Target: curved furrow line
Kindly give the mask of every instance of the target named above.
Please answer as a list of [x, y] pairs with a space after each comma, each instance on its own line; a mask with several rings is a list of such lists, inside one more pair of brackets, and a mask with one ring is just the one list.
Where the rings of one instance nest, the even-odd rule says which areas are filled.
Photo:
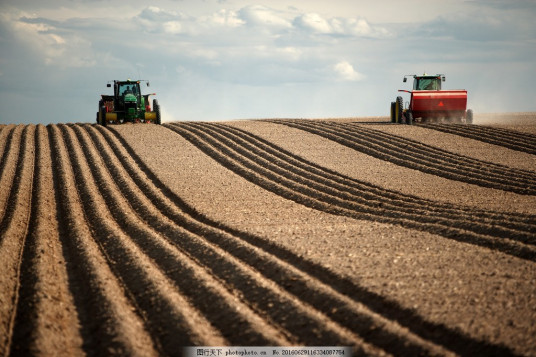
[[339, 128], [325, 128], [322, 123], [307, 123], [303, 121], [275, 120], [269, 120], [272, 122], [281, 124], [307, 131], [337, 142], [343, 145], [380, 159], [388, 161], [406, 167], [453, 180], [474, 184], [484, 187], [493, 188], [528, 195], [536, 195], [536, 188], [532, 179], [526, 182], [516, 182], [508, 175], [508, 171], [512, 171], [512, 177], [520, 178], [516, 173], [520, 170], [509, 169], [505, 169], [500, 178], [491, 179], [486, 170], [488, 168], [493, 173], [492, 167], [483, 162], [484, 170], [472, 171], [465, 166], [461, 161], [459, 166], [453, 166], [450, 163], [450, 168], [446, 170], [446, 164], [435, 163], [424, 158], [420, 159], [414, 157], [413, 153], [408, 144], [395, 148], [389, 148], [389, 143], [390, 139], [385, 139], [384, 144], [382, 145], [370, 143], [366, 136], [361, 138], [357, 138], [353, 135], [342, 132]]
[[[338, 275], [314, 263], [296, 255], [289, 250], [257, 236], [228, 227], [220, 222], [213, 221], [198, 212], [182, 200], [156, 177], [123, 138], [111, 127], [114, 137], [109, 130], [96, 126], [98, 130], [106, 140], [129, 175], [162, 214], [191, 231], [200, 233], [204, 239], [255, 268], [265, 276], [320, 311], [333, 320], [362, 336], [369, 342], [395, 354], [404, 353], [414, 355], [420, 350], [426, 350], [425, 354], [444, 354], [443, 349], [436, 353], [438, 347], [433, 344], [445, 346], [459, 354], [492, 353], [499, 351], [506, 355], [512, 355], [511, 351], [506, 347], [475, 340], [443, 325], [428, 322], [411, 310], [402, 307], [397, 303], [367, 290], [347, 278]], [[410, 333], [402, 338], [398, 335], [407, 329]], [[335, 311], [332, 306], [338, 307]], [[401, 344], [401, 349], [396, 349]]]
[[502, 146], [514, 150], [524, 152], [531, 154], [536, 154], [536, 135], [500, 128], [476, 125], [466, 126], [468, 125], [448, 124], [421, 124], [422, 127], [469, 138], [492, 144]]
[[5, 162], [5, 160], [10, 150], [6, 150], [6, 147], [9, 147], [13, 134], [13, 130], [14, 130], [16, 126], [14, 125], [9, 125], [11, 126], [7, 127], [0, 132], [0, 177], [1, 177], [4, 170]]
[[474, 171], [484, 171], [484, 174], [492, 177], [501, 178], [506, 175], [515, 174], [512, 179], [522, 183], [525, 181], [533, 182], [536, 176], [536, 172], [532, 171], [508, 167], [508, 166], [480, 160], [472, 157], [464, 156], [413, 140], [365, 127], [356, 123], [350, 123], [346, 124], [334, 123], [333, 126], [340, 128], [346, 128], [348, 133], [352, 135], [358, 135], [377, 139], [380, 146], [390, 142], [395, 144], [390, 147], [397, 149], [404, 147], [411, 147], [411, 152], [414, 156], [436, 161], [442, 164], [450, 164], [455, 167], [462, 166]]
[[[496, 226], [499, 220], [503, 227], [521, 232], [536, 232], [536, 217], [529, 215], [521, 215], [475, 210], [468, 207], [457, 207], [453, 205], [437, 203], [430, 200], [424, 200], [388, 191], [382, 192], [381, 188], [363, 184], [358, 181], [319, 167], [293, 155], [274, 145], [268, 145], [262, 139], [244, 131], [224, 125], [212, 123], [190, 123], [196, 127], [201, 128], [206, 132], [213, 132], [221, 134], [220, 138], [241, 152], [241, 154], [255, 160], [263, 159], [262, 165], [284, 175], [290, 172], [297, 175], [298, 180], [308, 185], [312, 181], [318, 184], [322, 192], [363, 204], [373, 209], [381, 209], [392, 212], [397, 216], [408, 211], [425, 216], [427, 220], [448, 218], [453, 221], [458, 221], [461, 227], [465, 229], [477, 229], [481, 232], [487, 231], [486, 225], [492, 224]], [[510, 231], [498, 231], [501, 237]]]
[[[396, 139], [395, 135], [384, 143], [380, 140], [373, 138], [363, 132], [353, 131], [347, 128], [333, 128], [328, 124], [320, 122], [310, 123], [302, 121], [285, 121], [277, 120], [272, 122], [290, 126], [319, 135], [364, 153], [380, 159], [428, 173], [430, 173], [440, 176], [446, 172], [450, 174], [446, 178], [464, 181], [462, 180], [473, 179], [474, 183], [484, 185], [487, 181], [482, 179], [482, 175], [470, 175], [466, 170], [460, 171], [453, 163], [446, 161], [441, 164], [435, 157], [429, 160], [420, 153], [416, 155], [411, 151], [407, 147], [414, 147], [409, 143], [395, 145]], [[447, 166], [451, 170], [443, 170], [443, 166]]]
[[[56, 219], [56, 207], [52, 169], [52, 161], [46, 127], [38, 124], [35, 137], [35, 163], [31, 213], [26, 241], [22, 257], [19, 291], [19, 296], [11, 346], [11, 355], [45, 355], [53, 351], [61, 351], [69, 356], [82, 355], [82, 338], [78, 329], [79, 322], [73, 299], [69, 291], [67, 273], [62, 256], [58, 225]], [[58, 301], [63, 303], [58, 307]]]
[[139, 356], [154, 356], [158, 354], [150, 335], [146, 332], [142, 319], [134, 312], [135, 308], [126, 297], [124, 290], [95, 240], [92, 230], [88, 225], [89, 220], [84, 210], [77, 188], [78, 179], [71, 165], [69, 154], [60, 129], [57, 125], [49, 125], [48, 129], [54, 169], [53, 175], [55, 191], [58, 195], [56, 202], [58, 224], [69, 280], [69, 287], [75, 303], [80, 322], [80, 331], [83, 341], [82, 349], [89, 354], [100, 355], [117, 354]]
[[23, 129], [19, 140], [14, 142], [20, 148], [12, 184], [7, 186], [11, 188], [5, 213], [0, 224], [0, 256], [4, 257], [0, 269], [0, 350], [3, 355], [9, 355], [18, 298], [18, 291], [23, 249], [28, 230], [28, 226], [31, 211], [32, 189], [34, 174], [34, 155], [35, 151], [33, 138], [35, 126], [20, 125]]
[[[102, 241], [103, 248], [112, 261], [117, 264], [116, 271], [123, 281], [150, 324], [158, 322], [158, 326], [151, 326], [154, 336], [164, 341], [165, 350], [170, 353], [182, 345], [206, 344], [211, 340], [225, 345], [225, 341], [184, 297], [184, 293], [195, 293], [191, 300], [204, 298], [205, 305], [200, 308], [213, 310], [204, 311], [206, 315], [215, 314], [224, 315], [236, 302], [221, 291], [211, 287], [214, 283], [203, 270], [198, 268], [187, 255], [178, 253], [166, 240], [161, 237], [161, 233], [151, 229], [133, 208], [139, 202], [129, 202], [122, 194], [120, 187], [129, 184], [124, 178], [116, 176], [116, 172], [108, 172], [112, 162], [105, 145], [94, 146], [83, 130], [77, 125], [65, 131], [74, 156], [73, 161], [78, 163], [78, 170], [84, 174], [87, 183], [83, 185], [87, 204], [86, 210], [93, 218], [95, 229], [105, 232], [104, 236], [114, 236], [114, 242]], [[174, 235], [182, 236], [183, 232], [175, 230]], [[143, 292], [150, 289], [151, 296]], [[235, 335], [234, 338], [247, 337], [242, 335]], [[234, 316], [236, 320], [240, 320], [240, 316]], [[229, 331], [236, 334], [241, 331]]]
[[[338, 131], [343, 131], [349, 135], [361, 140], [369, 141], [375, 141], [380, 148], [384, 148], [396, 152], [400, 152], [400, 156], [407, 155], [406, 157], [411, 160], [419, 161], [439, 167], [443, 167], [443, 171], [452, 170], [456, 170], [457, 173], [469, 176], [476, 176], [480, 179], [486, 179], [492, 182], [509, 182], [517, 187], [526, 188], [532, 188], [536, 180], [536, 172], [508, 167], [508, 166], [483, 161], [473, 158], [460, 155], [444, 150], [413, 140], [394, 135], [377, 130], [354, 124], [344, 124], [334, 123], [330, 125], [327, 123], [321, 123], [324, 127]], [[465, 173], [470, 171], [470, 175]]]
[[[343, 319], [343, 326], [370, 335], [369, 339], [376, 340], [384, 345], [390, 340], [389, 348], [413, 354], [431, 349], [421, 347], [425, 342], [416, 343], [409, 339], [400, 339], [393, 331], [392, 322], [384, 322], [378, 318], [374, 318], [362, 312], [363, 308], [352, 307], [356, 303], [340, 301], [328, 293], [321, 294], [309, 287], [304, 291], [305, 287], [313, 284], [303, 282], [302, 288], [297, 290], [299, 300], [289, 295], [286, 285], [290, 284], [294, 286], [305, 280], [273, 257], [248, 245], [240, 239], [200, 223], [191, 222], [188, 228], [203, 235], [199, 242], [191, 241], [184, 241], [177, 242], [181, 247], [196, 255], [201, 263], [211, 268], [213, 273], [231, 284], [235, 290], [239, 290], [243, 298], [252, 301], [264, 315], [298, 337], [294, 343], [301, 342], [309, 345], [317, 343], [344, 343], [353, 345], [364, 354], [380, 354], [376, 347], [369, 346], [351, 333], [344, 339], [339, 335], [345, 331], [332, 322], [325, 312], [335, 316], [339, 320]], [[182, 214], [172, 206], [162, 209], [164, 214], [181, 223], [188, 217], [176, 217]], [[271, 289], [278, 293], [273, 295], [269, 290], [255, 287], [264, 281], [268, 281], [264, 285], [272, 285]], [[313, 296], [315, 305], [322, 304], [320, 312], [311, 311], [310, 303]], [[250, 278], [242, 271], [248, 266], [253, 267], [247, 269], [255, 271], [255, 275]], [[381, 329], [371, 332], [373, 325], [380, 326], [387, 324], [387, 332]], [[334, 314], [331, 302], [336, 303], [343, 310]], [[166, 197], [162, 196], [150, 200], [154, 202], [166, 201]], [[262, 276], [273, 271], [275, 276]], [[158, 219], [148, 217], [152, 223]], [[159, 227], [162, 232], [166, 227]], [[332, 328], [337, 334], [333, 335]], [[207, 244], [207, 240], [213, 244]], [[274, 266], [273, 270], [268, 268]], [[306, 311], [302, 306], [307, 307]]]
[[[292, 343], [304, 343], [309, 345], [319, 343], [354, 345], [357, 350], [367, 354], [382, 354], [376, 347], [369, 346], [353, 333], [333, 322], [321, 312], [311, 309], [308, 303], [302, 301], [291, 295], [282, 287], [270, 279], [262, 275], [267, 266], [259, 263], [258, 253], [249, 249], [247, 253], [249, 257], [253, 256], [253, 260], [257, 262], [255, 268], [236, 258], [232, 253], [238, 249], [244, 250], [234, 237], [234, 249], [225, 249], [208, 241], [206, 236], [211, 236], [211, 241], [217, 241], [221, 244], [226, 234], [213, 228], [205, 226], [197, 222], [198, 227], [194, 229], [195, 222], [190, 223], [188, 229], [197, 234], [182, 235], [178, 240], [172, 232], [177, 232], [188, 218], [184, 214], [168, 203], [168, 207], [162, 212], [152, 207], [150, 203], [166, 201], [165, 196], [160, 193], [160, 197], [145, 199], [136, 194], [133, 187], [129, 188], [127, 183], [122, 180], [121, 187], [125, 187], [124, 193], [137, 209], [139, 215], [143, 216], [148, 225], [152, 225], [162, 234], [168, 236], [170, 241], [174, 242], [179, 249], [186, 251], [201, 265], [205, 267], [223, 284], [227, 285], [229, 290], [237, 292], [239, 297], [265, 318], [280, 329], [291, 338]], [[162, 213], [166, 216], [174, 218], [169, 223], [162, 217]], [[122, 176], [129, 179], [129, 174], [122, 175], [117, 171], [113, 176]], [[111, 170], [116, 172], [119, 165], [110, 165]], [[234, 318], [226, 318], [227, 325]], [[409, 351], [414, 351], [410, 348], [405, 347]]]
[[[12, 191], [12, 186], [15, 179], [15, 175], [18, 161], [20, 160], [20, 155], [21, 135], [24, 129], [24, 125], [20, 125], [13, 128], [12, 129], [7, 136], [6, 140], [5, 147], [0, 165], [0, 222], [2, 221], [5, 214], [8, 209], [8, 199]], [[0, 235], [0, 242], [2, 238]]]
[[[72, 142], [73, 153], [78, 154], [76, 162], [83, 162], [87, 159], [86, 181], [91, 182], [94, 178], [96, 187], [91, 191], [87, 190], [86, 202], [94, 202], [94, 207], [88, 207], [87, 212], [95, 212], [94, 222], [106, 220], [110, 221], [107, 226], [99, 224], [95, 227], [114, 236], [113, 240], [105, 244], [104, 248], [112, 261], [117, 265], [116, 271], [131, 291], [132, 298], [137, 299], [137, 306], [144, 311], [148, 324], [159, 324], [151, 327], [158, 339], [162, 340], [167, 353], [171, 353], [181, 346], [188, 345], [197, 345], [237, 343], [243, 341], [253, 345], [260, 344], [286, 343], [274, 329], [260, 319], [226, 289], [220, 287], [219, 282], [198, 265], [196, 261], [174, 248], [164, 236], [170, 233], [179, 241], [186, 239], [184, 231], [175, 226], [166, 231], [156, 222], [158, 231], [145, 222], [159, 216], [141, 217], [132, 207], [136, 204], [128, 202], [117, 185], [125, 186], [125, 181], [115, 183], [115, 175], [104, 172], [105, 162], [94, 158], [98, 155], [86, 141], [80, 148]], [[209, 321], [219, 332], [210, 327], [196, 309], [200, 310]], [[151, 305], [154, 301], [163, 300], [156, 310]], [[107, 212], [108, 219], [98, 214], [100, 206], [100, 212]], [[139, 289], [135, 284], [143, 284], [150, 287]], [[138, 204], [145, 205], [151, 204], [138, 199]], [[153, 292], [149, 295], [143, 292], [147, 289]], [[220, 333], [230, 342], [225, 342]], [[101, 153], [105, 147], [100, 145]], [[195, 310], [189, 304], [195, 304]], [[149, 301], [142, 300], [149, 297]], [[189, 296], [186, 300], [183, 295]]]
[[335, 204], [342, 208], [359, 211], [367, 215], [389, 217], [393, 219], [414, 220], [417, 216], [420, 223], [428, 223], [449, 227], [455, 225], [458, 229], [474, 231], [475, 233], [489, 235], [501, 238], [506, 237], [525, 243], [535, 244], [535, 238], [533, 232], [535, 227], [527, 225], [517, 225], [516, 230], [498, 225], [494, 220], [489, 224], [477, 221], [473, 222], [468, 222], [456, 216], [438, 215], [430, 214], [427, 210], [422, 208], [409, 211], [392, 204], [384, 202], [380, 205], [362, 198], [359, 194], [353, 195], [346, 191], [339, 191], [324, 182], [314, 181], [309, 173], [296, 174], [294, 169], [285, 166], [283, 162], [263, 158], [260, 152], [253, 152], [243, 149], [244, 143], [230, 140], [224, 136], [213, 132], [208, 125], [202, 130], [194, 129], [199, 124], [189, 123], [182, 126], [195, 130], [197, 135], [209, 135], [211, 144], [227, 148], [226, 154], [237, 160], [250, 169], [258, 171], [266, 177], [271, 176], [275, 182], [285, 182], [288, 187], [299, 185], [294, 189], [304, 192], [308, 195], [330, 204]]
[[536, 180], [536, 172], [528, 170], [514, 168], [499, 164], [484, 161], [474, 158], [468, 156], [464, 156], [413, 140], [383, 132], [379, 130], [372, 129], [353, 123], [345, 124], [333, 123], [338, 128], [351, 128], [347, 132], [354, 135], [365, 134], [367, 137], [376, 138], [381, 145], [391, 142], [396, 144], [392, 147], [395, 149], [402, 147], [411, 147], [411, 152], [414, 156], [456, 167], [463, 167], [476, 172], [483, 173], [483, 175], [501, 179], [512, 174], [512, 180], [517, 181], [521, 184], [531, 183]]
[[[478, 245], [497, 250], [525, 259], [536, 260], [536, 248], [530, 244], [525, 244], [524, 241], [534, 242], [534, 235], [517, 233], [507, 238], [493, 237], [477, 232], [470, 231], [456, 227], [455, 222], [449, 221], [447, 217], [442, 221], [425, 222], [422, 215], [414, 215], [410, 212], [402, 212], [396, 217], [385, 215], [386, 211], [378, 208], [374, 209], [346, 200], [326, 194], [317, 189], [318, 185], [310, 182], [307, 185], [293, 180], [288, 177], [273, 172], [252, 160], [246, 158], [235, 151], [237, 144], [234, 149], [227, 147], [222, 143], [212, 138], [207, 134], [186, 124], [175, 124], [167, 126], [184, 137], [218, 162], [241, 176], [262, 187], [286, 198], [313, 208], [331, 213], [350, 217], [400, 225], [409, 228], [426, 231], [459, 241]], [[488, 232], [496, 232], [493, 227], [489, 227]]]

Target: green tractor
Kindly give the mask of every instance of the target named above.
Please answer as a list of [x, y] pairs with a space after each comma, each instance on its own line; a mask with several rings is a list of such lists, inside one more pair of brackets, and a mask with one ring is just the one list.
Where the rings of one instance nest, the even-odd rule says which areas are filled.
[[[101, 125], [105, 126], [109, 123], [120, 124], [129, 122], [136, 123], [150, 123], [161, 124], [160, 107], [156, 98], [153, 100], [152, 111], [151, 108], [149, 96], [156, 93], [142, 95], [140, 88], [140, 80], [133, 81], [129, 79], [125, 81], [113, 80], [114, 91], [114, 95], [101, 95], [101, 99], [99, 102], [99, 110], [97, 113], [97, 123]], [[111, 87], [110, 81], [106, 87]], [[148, 88], [150, 83], [145, 81]]]

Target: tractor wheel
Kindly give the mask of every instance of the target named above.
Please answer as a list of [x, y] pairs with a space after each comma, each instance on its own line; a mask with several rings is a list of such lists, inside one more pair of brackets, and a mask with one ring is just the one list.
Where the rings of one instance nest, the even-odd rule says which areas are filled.
[[157, 99], [154, 99], [153, 102], [153, 111], [156, 112], [156, 119], [155, 123], [159, 125], [161, 124], [161, 117], [159, 104]]
[[403, 108], [403, 98], [399, 96], [396, 98], [395, 109], [395, 121], [396, 123], [400, 123], [402, 122]]
[[98, 112], [96, 114], [96, 120], [97, 124], [99, 124], [100, 126], [101, 122], [100, 116], [101, 114], [101, 110], [103, 106], [103, 100], [99, 100], [98, 108], [99, 108]]
[[100, 110], [100, 122], [99, 124], [105, 127], [107, 126], [106, 115], [106, 107], [102, 106]]
[[468, 109], [466, 113], [466, 124], [472, 124], [473, 122], [473, 111], [470, 109]]
[[395, 123], [396, 122], [395, 113], [395, 102], [391, 102], [390, 111], [390, 117], [391, 123]]
[[413, 124], [413, 116], [412, 112], [408, 109], [406, 112], [406, 124], [411, 125]]

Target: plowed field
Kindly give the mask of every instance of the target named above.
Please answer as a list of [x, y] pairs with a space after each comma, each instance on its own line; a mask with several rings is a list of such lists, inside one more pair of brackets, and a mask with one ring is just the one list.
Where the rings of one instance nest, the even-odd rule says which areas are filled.
[[175, 122], [162, 125], [128, 125], [103, 127], [89, 124], [27, 125], [1, 125], [0, 133], [0, 355], [181, 355], [182, 346], [252, 346], [283, 345], [352, 346], [355, 355], [536, 355], [536, 115], [529, 114], [521, 124], [512, 120], [500, 125], [433, 124], [409, 126], [386, 123], [385, 118], [314, 120], [257, 120], [222, 122]]

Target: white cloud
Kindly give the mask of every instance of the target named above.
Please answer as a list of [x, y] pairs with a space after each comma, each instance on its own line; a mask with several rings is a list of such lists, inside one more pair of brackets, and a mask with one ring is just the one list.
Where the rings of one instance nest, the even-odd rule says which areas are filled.
[[164, 31], [165, 32], [171, 34], [177, 34], [181, 33], [182, 29], [182, 26], [180, 22], [176, 21], [169, 21], [162, 24]]
[[53, 65], [61, 67], [90, 67], [96, 64], [95, 58], [91, 48], [91, 44], [84, 36], [72, 31], [66, 31], [58, 28], [54, 21], [49, 21], [24, 12], [5, 12], [0, 19], [11, 33], [20, 46], [23, 46], [37, 58], [47, 65]]
[[239, 17], [236, 11], [229, 10], [225, 9], [222, 9], [218, 11], [207, 17], [202, 17], [200, 18], [202, 22], [207, 22], [211, 24], [221, 26], [234, 28], [235, 27], [239, 27], [245, 24], [245, 21]]
[[183, 32], [183, 28], [181, 21], [188, 19], [181, 13], [162, 9], [155, 6], [149, 6], [142, 10], [135, 19], [144, 31], [152, 33], [165, 33], [174, 35]]
[[387, 29], [379, 26], [372, 26], [363, 18], [355, 18], [351, 17], [347, 18], [343, 17], [323, 18], [320, 14], [314, 13], [305, 13], [295, 18], [293, 23], [296, 27], [314, 34], [322, 34], [338, 36], [369, 37], [378, 37], [376, 38], [388, 37], [392, 35]]
[[275, 10], [264, 6], [258, 5], [253, 5], [251, 6], [247, 6], [239, 10], [238, 14], [241, 20], [250, 25], [277, 28], [289, 28], [292, 26], [290, 21], [283, 17], [281, 12]]
[[337, 75], [340, 80], [347, 81], [358, 81], [362, 79], [363, 79], [363, 75], [357, 72], [352, 65], [348, 62], [343, 60], [334, 65], [333, 68], [334, 71]]
[[296, 18], [294, 22], [297, 26], [310, 30], [316, 33], [325, 33], [323, 34], [333, 33], [333, 29], [331, 25], [323, 18], [319, 14], [313, 13], [309, 13], [303, 15]]

